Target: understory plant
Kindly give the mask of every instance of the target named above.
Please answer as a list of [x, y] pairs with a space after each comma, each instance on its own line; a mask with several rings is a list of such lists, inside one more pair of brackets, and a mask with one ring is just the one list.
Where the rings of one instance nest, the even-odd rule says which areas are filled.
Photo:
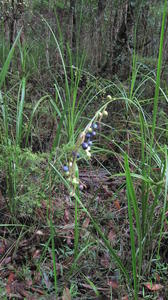
[[[165, 2], [162, 25], [156, 82], [149, 74], [145, 76], [139, 86], [136, 86], [136, 77], [138, 73], [135, 56], [134, 55], [133, 73], [133, 77], [131, 81], [130, 94], [125, 93], [118, 97], [113, 97], [109, 99], [105, 105], [113, 103], [124, 102], [127, 114], [127, 124], [129, 121], [129, 116], [132, 112], [133, 118], [138, 116], [138, 120], [136, 124], [140, 130], [136, 132], [130, 132], [126, 127], [127, 139], [127, 145], [126, 150], [114, 140], [112, 142], [119, 151], [120, 155], [120, 163], [124, 173], [114, 174], [110, 177], [126, 177], [126, 186], [128, 206], [128, 213], [130, 232], [131, 254], [132, 271], [131, 275], [133, 279], [133, 287], [132, 291], [134, 299], [138, 299], [138, 295], [141, 287], [141, 281], [145, 273], [149, 268], [153, 255], [159, 255], [160, 244], [163, 234], [163, 227], [166, 209], [165, 195], [167, 190], [167, 149], [154, 147], [154, 143], [158, 102], [160, 86], [160, 77], [162, 57], [163, 38], [167, 3]], [[129, 274], [130, 272], [129, 266], [125, 265], [110, 244], [108, 240], [102, 231], [100, 226], [92, 217], [80, 198], [79, 185], [80, 187], [78, 168], [76, 162], [80, 145], [85, 150], [88, 157], [90, 157], [90, 149], [88, 143], [90, 136], [89, 130], [95, 123], [94, 117], [79, 137], [70, 155], [67, 159], [67, 163], [63, 168], [66, 177], [65, 179], [55, 166], [51, 162], [51, 166], [56, 173], [69, 190], [70, 196], [75, 198], [75, 219], [74, 262], [76, 263], [78, 255], [79, 232], [78, 215], [78, 206], [79, 204], [92, 221], [93, 225], [99, 234], [112, 257], [117, 265], [126, 277], [127, 281], [131, 288], [131, 283]], [[150, 81], [154, 82], [155, 86], [154, 108], [152, 126], [148, 123], [146, 114], [140, 101], [137, 96], [141, 97], [140, 89]], [[141, 155], [140, 160], [131, 157], [131, 138], [133, 135], [141, 146], [140, 151]], [[145, 267], [145, 259], [151, 244], [155, 243], [154, 241], [159, 234], [159, 242], [156, 253], [153, 252], [149, 258], [149, 264]], [[159, 214], [156, 220], [156, 209], [160, 198], [163, 199]], [[152, 169], [159, 168], [160, 172], [156, 177]], [[108, 149], [100, 149], [98, 150], [109, 154], [112, 152]], [[136, 180], [138, 186], [141, 190], [140, 196], [136, 191]], [[104, 90], [112, 89], [113, 84], [106, 86]], [[104, 136], [106, 141], [111, 142], [110, 138]], [[152, 193], [154, 201], [152, 203], [150, 199]], [[97, 117], [101, 109], [96, 116]], [[78, 116], [81, 117], [80, 113]]]

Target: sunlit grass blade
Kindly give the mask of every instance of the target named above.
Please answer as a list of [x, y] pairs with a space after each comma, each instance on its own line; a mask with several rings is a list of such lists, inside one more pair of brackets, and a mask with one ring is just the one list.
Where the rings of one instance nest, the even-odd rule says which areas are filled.
[[[135, 190], [134, 189], [133, 184], [129, 167], [128, 157], [129, 156], [125, 155], [125, 168], [126, 176], [127, 188], [129, 196], [130, 201], [134, 211], [136, 222], [136, 227], [138, 239], [138, 245], [139, 249], [138, 256], [138, 264], [139, 276], [141, 272], [142, 262], [142, 234], [141, 229], [140, 216], [137, 199], [136, 198]], [[131, 205], [130, 208], [131, 210]]]
[[84, 277], [87, 282], [93, 290], [97, 298], [98, 297], [99, 299], [100, 294], [96, 286], [95, 285], [88, 277], [83, 274]]
[[16, 38], [14, 44], [13, 42], [12, 48], [11, 48], [7, 58], [4, 64], [0, 73], [0, 89], [1, 89], [3, 84], [9, 68], [14, 52], [15, 47], [19, 39], [21, 32], [21, 30], [20, 30]]
[[9, 126], [8, 119], [8, 107], [6, 103], [6, 98], [4, 101], [2, 94], [0, 90], [0, 103], [2, 112], [3, 126], [5, 135], [6, 145], [8, 144], [8, 124]]
[[20, 88], [21, 90], [21, 97], [20, 101], [18, 98], [17, 112], [16, 127], [16, 144], [20, 146], [22, 138], [23, 121], [23, 112], [25, 97], [26, 83], [26, 79], [24, 76], [23, 79], [22, 79]]
[[[144, 121], [142, 114], [140, 113], [139, 117], [140, 121], [141, 137], [141, 162], [142, 176], [146, 178], [147, 177], [146, 170], [146, 154], [145, 150], [146, 146], [146, 133]], [[147, 182], [146, 180], [142, 180], [141, 192], [142, 210], [142, 235], [144, 238], [146, 230], [147, 207], [148, 209], [147, 203], [148, 199]]]

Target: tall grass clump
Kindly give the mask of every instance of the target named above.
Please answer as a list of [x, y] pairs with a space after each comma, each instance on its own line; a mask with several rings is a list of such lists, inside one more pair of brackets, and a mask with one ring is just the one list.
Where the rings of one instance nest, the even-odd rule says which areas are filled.
[[9, 133], [10, 120], [9, 117], [9, 108], [7, 100], [5, 96], [2, 92], [3, 85], [4, 87], [5, 85], [5, 81], [6, 77], [8, 74], [8, 70], [10, 66], [16, 45], [17, 45], [20, 36], [21, 30], [18, 34], [12, 47], [1, 70], [0, 75], [0, 98], [1, 112], [1, 116], [3, 127], [3, 131], [2, 135], [4, 136], [4, 146], [6, 150], [7, 158], [7, 165], [6, 169], [7, 173], [7, 186], [9, 201], [8, 205], [12, 214], [14, 214], [15, 209], [16, 205], [16, 178], [17, 174], [16, 169], [17, 157], [15, 161], [15, 155], [11, 145], [11, 141]]
[[[150, 70], [148, 75], [145, 75], [142, 81], [136, 86], [136, 78], [140, 71], [140, 64], [136, 71], [137, 62], [134, 53], [134, 70], [130, 92], [127, 97], [127, 92], [118, 97], [113, 98], [106, 102], [106, 105], [115, 102], [120, 102], [125, 103], [128, 116], [132, 113], [132, 117], [134, 118], [135, 126], [139, 128], [139, 132], [134, 131], [127, 135], [128, 140], [125, 142], [126, 148], [119, 145], [114, 139], [113, 142], [119, 150], [121, 154], [121, 166], [123, 169], [123, 173], [117, 174], [113, 174], [112, 178], [125, 176], [126, 180], [126, 186], [128, 205], [128, 213], [130, 232], [130, 238], [132, 258], [131, 259], [132, 266], [133, 290], [134, 299], [138, 299], [141, 280], [147, 269], [144, 264], [151, 244], [159, 233], [161, 239], [165, 209], [165, 199], [162, 207], [160, 207], [160, 214], [155, 221], [155, 214], [158, 203], [158, 197], [161, 197], [166, 176], [165, 170], [167, 170], [164, 160], [165, 158], [160, 155], [159, 149], [153, 146], [155, 135], [157, 113], [160, 85], [160, 80], [162, 57], [163, 42], [167, 1], [165, 2], [162, 23], [157, 73], [155, 85], [155, 94], [154, 98], [152, 123], [150, 123], [140, 100], [141, 94], [140, 90], [151, 81], [153, 81]], [[78, 210], [77, 209], [77, 203], [82, 208], [92, 221], [93, 225], [100, 236], [116, 264], [126, 277], [130, 285], [129, 274], [130, 270], [121, 260], [106, 238], [99, 225], [93, 218], [80, 199], [80, 193], [75, 191], [73, 195], [75, 202], [75, 228], [76, 232], [75, 237], [75, 260], [78, 256], [77, 245], [79, 242], [79, 234], [78, 230], [79, 226], [77, 219]], [[74, 114], [67, 118], [68, 113], [64, 116], [65, 128], [68, 129], [68, 138], [72, 133], [72, 127], [74, 132], [75, 126], [71, 124], [79, 123], [74, 117], [76, 114], [80, 121], [81, 114], [87, 106], [89, 101], [84, 105], [76, 107], [80, 110], [75, 112], [75, 108], [77, 89], [75, 89], [75, 97], [72, 102], [68, 98], [68, 103], [65, 103], [66, 107], [66, 112], [71, 107]], [[140, 156], [137, 160], [131, 157], [131, 143], [128, 148], [132, 136], [136, 142], [141, 145], [139, 150]], [[71, 186], [67, 179], [64, 179], [60, 172], [51, 164], [52, 168], [60, 177], [68, 189], [72, 194]], [[70, 90], [67, 85], [68, 83], [66, 72], [65, 74], [66, 94], [70, 96]], [[153, 172], [153, 167], [158, 167], [160, 171], [156, 179]], [[98, 148], [97, 155], [99, 151], [110, 154], [110, 149], [102, 149]], [[63, 101], [59, 92], [58, 86], [56, 85], [58, 96], [63, 107]], [[104, 88], [110, 90], [114, 86], [113, 82]], [[65, 64], [61, 55], [64, 71], [65, 73]], [[151, 193], [154, 198], [153, 202], [150, 201]], [[110, 142], [107, 136], [101, 137]], [[141, 192], [137, 194], [137, 185]], [[54, 36], [59, 52], [58, 42]], [[158, 225], [161, 219], [161, 225], [158, 230]], [[147, 258], [151, 260], [152, 256]], [[92, 118], [91, 122], [95, 121]], [[122, 91], [119, 89], [119, 93]]]
[[[64, 51], [62, 47], [63, 37], [60, 29], [59, 32], [61, 44], [59, 42], [50, 25], [45, 21], [55, 42], [56, 48], [59, 53], [64, 75], [64, 91], [55, 77], [55, 87], [56, 95], [55, 99], [50, 99], [51, 105], [55, 114], [59, 119], [57, 130], [52, 146], [49, 167], [46, 173], [46, 181], [48, 181], [51, 173], [54, 172], [68, 189], [71, 201], [74, 201], [74, 260], [69, 274], [72, 275], [73, 271], [77, 268], [77, 263], [82, 253], [88, 249], [89, 245], [80, 250], [80, 226], [79, 222], [81, 209], [85, 212], [92, 221], [95, 228], [100, 235], [113, 258], [128, 280], [129, 280], [128, 273], [119, 257], [106, 238], [96, 221], [92, 217], [87, 209], [83, 204], [80, 198], [79, 181], [79, 174], [77, 162], [78, 156], [78, 151], [81, 145], [85, 143], [85, 137], [89, 128], [94, 121], [94, 117], [90, 122], [89, 118], [83, 117], [86, 112], [89, 111], [89, 106], [96, 101], [97, 96], [102, 95], [111, 83], [106, 86], [102, 86], [96, 94], [94, 85], [88, 84], [82, 95], [80, 92], [80, 82], [83, 74], [83, 70], [85, 55], [77, 52], [75, 61], [69, 45], [67, 45], [68, 57], [69, 62], [67, 63], [64, 58]], [[59, 159], [61, 162], [63, 159], [69, 163], [63, 168], [66, 172], [66, 177], [64, 177], [59, 169], [54, 163]], [[57, 277], [56, 269], [54, 268], [55, 293], [58, 294]], [[96, 113], [96, 119], [103, 114], [101, 110], [106, 112], [106, 104]], [[54, 240], [54, 225], [50, 217], [50, 221], [51, 235]], [[54, 244], [52, 241], [52, 248], [53, 262], [55, 267], [56, 255], [54, 249]], [[85, 152], [89, 159], [90, 155], [90, 151]], [[64, 151], [60, 154], [61, 147], [64, 147]], [[82, 128], [86, 126], [84, 130]], [[89, 122], [88, 125], [85, 124]]]
[[[160, 136], [157, 132], [164, 130], [157, 125], [159, 96], [161, 91], [163, 98], [167, 103], [167, 97], [160, 87], [164, 32], [167, 9], [167, 1], [165, 1], [164, 6], [161, 30], [156, 80], [153, 77], [154, 72], [149, 71], [148, 74], [143, 76], [140, 72], [141, 67], [136, 60], [134, 52], [133, 62], [133, 77], [130, 86], [130, 91], [123, 91], [119, 89], [118, 93], [122, 95], [118, 97], [118, 101], [122, 101], [126, 105], [127, 115], [126, 121], [129, 126], [123, 133], [126, 138], [120, 145], [113, 137], [112, 143], [119, 152], [115, 151], [111, 152], [119, 160], [123, 173], [117, 174], [113, 174], [111, 178], [126, 176], [126, 189], [128, 205], [128, 211], [131, 251], [132, 274], [134, 285], [133, 291], [134, 299], [138, 299], [142, 279], [146, 273], [150, 271], [151, 261], [155, 255], [159, 258], [160, 248], [163, 232], [163, 226], [165, 218], [165, 214], [167, 206], [165, 200], [165, 193], [167, 193], [167, 146], [161, 145], [159, 140]], [[155, 91], [153, 101], [150, 101], [148, 105], [153, 112], [152, 117], [147, 114], [143, 105], [142, 95], [145, 88], [152, 84]], [[142, 80], [137, 86], [136, 77], [141, 74]], [[110, 151], [108, 148], [99, 150], [109, 155]], [[109, 143], [111, 139], [106, 136], [101, 137]], [[134, 149], [134, 145], [136, 145], [136, 155], [130, 150]], [[130, 129], [131, 124], [134, 126], [134, 130]], [[159, 206], [159, 214], [157, 211]]]
[[[24, 164], [23, 161], [23, 157], [26, 151], [25, 147], [29, 146], [29, 140], [32, 133], [32, 122], [36, 112], [42, 102], [50, 98], [46, 95], [38, 100], [33, 108], [29, 118], [25, 109], [26, 93], [26, 84], [28, 75], [26, 66], [29, 53], [25, 44], [21, 45], [19, 40], [21, 32], [20, 30], [13, 45], [0, 72], [0, 100], [1, 112], [0, 116], [2, 125], [1, 128], [1, 153], [4, 159], [0, 159], [3, 172], [3, 176], [5, 176], [7, 197], [5, 197], [7, 206], [12, 216], [16, 217], [17, 214], [20, 194], [19, 195], [20, 183], [20, 177], [23, 172], [22, 168]], [[9, 71], [10, 66], [14, 66], [12, 59], [15, 59], [14, 53], [15, 49], [19, 51], [20, 59], [21, 77], [18, 76], [18, 82], [12, 86], [12, 78], [13, 74]], [[34, 157], [30, 150], [27, 153], [26, 161], [34, 161]], [[28, 170], [27, 175], [30, 174]], [[15, 95], [17, 99], [14, 99]], [[26, 172], [24, 178], [25, 180]]]

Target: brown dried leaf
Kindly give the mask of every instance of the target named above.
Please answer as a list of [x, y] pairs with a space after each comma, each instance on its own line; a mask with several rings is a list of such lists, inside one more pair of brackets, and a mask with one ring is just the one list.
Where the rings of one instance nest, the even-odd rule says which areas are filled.
[[117, 209], [118, 210], [122, 209], [121, 208], [120, 204], [118, 200], [116, 200], [115, 199], [114, 204]]
[[108, 196], [112, 196], [113, 194], [114, 193], [107, 188], [109, 187], [105, 185], [101, 186], [103, 187], [104, 193]]
[[64, 220], [67, 224], [69, 221], [69, 210], [66, 208], [64, 212]]
[[12, 260], [11, 257], [7, 257], [5, 258], [4, 258], [0, 265], [8, 265], [11, 261]]
[[40, 257], [40, 250], [38, 248], [37, 250], [34, 251], [36, 252], [34, 252], [32, 257], [34, 258], [32, 259], [36, 259]]
[[8, 295], [10, 295], [11, 291], [11, 286], [15, 278], [15, 275], [12, 271], [9, 275], [8, 280], [6, 287], [7, 296]]
[[86, 218], [83, 223], [82, 228], [83, 228], [87, 229], [90, 223], [90, 219], [88, 218]]
[[37, 293], [41, 295], [44, 295], [46, 293], [41, 290], [37, 288], [31, 287], [31, 289], [32, 291]]
[[31, 287], [33, 283], [32, 279], [27, 279], [25, 282], [27, 287], [30, 288]]
[[145, 287], [151, 291], [157, 291], [162, 289], [164, 287], [160, 284], [156, 284], [148, 283], [143, 284], [145, 285]]
[[117, 289], [119, 286], [117, 282], [112, 280], [109, 280], [108, 283], [108, 285], [114, 289]]
[[3, 241], [1, 242], [0, 240], [0, 255], [3, 255], [5, 252], [5, 246]]
[[73, 238], [69, 237], [67, 239], [67, 245], [71, 247], [72, 245], [72, 239]]
[[129, 300], [128, 295], [127, 295], [123, 297], [122, 298], [121, 300]]
[[160, 282], [160, 277], [158, 273], [156, 273], [156, 278], [157, 282]]
[[9, 275], [8, 280], [8, 284], [10, 284], [14, 281], [15, 277], [15, 275], [12, 271]]
[[111, 243], [114, 243], [116, 239], [116, 234], [114, 230], [112, 229], [111, 229], [108, 235], [108, 238]]

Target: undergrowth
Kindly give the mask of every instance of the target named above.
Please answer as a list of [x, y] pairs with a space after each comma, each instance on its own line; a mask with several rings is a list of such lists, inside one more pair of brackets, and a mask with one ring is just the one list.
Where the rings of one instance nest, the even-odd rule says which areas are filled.
[[[32, 59], [28, 46], [21, 45], [19, 33], [0, 71], [1, 134], [0, 139], [0, 175], [1, 187], [0, 191], [1, 215], [0, 233], [1, 235], [0, 250], [1, 273], [0, 292], [3, 297], [7, 294], [10, 298], [19, 293], [27, 299], [33, 294], [40, 299], [51, 297], [67, 299], [98, 299], [102, 297], [109, 299], [158, 299], [157, 297], [167, 297], [168, 293], [166, 282], [167, 278], [167, 209], [168, 164], [167, 141], [167, 107], [168, 97], [167, 90], [162, 90], [160, 79], [161, 75], [162, 55], [166, 9], [166, 0], [165, 3], [162, 24], [157, 72], [138, 62], [138, 56], [134, 53], [131, 79], [125, 85], [119, 81], [113, 82], [92, 76], [84, 70], [85, 55], [74, 57], [68, 45], [69, 63], [65, 62], [62, 46], [49, 24], [43, 19], [60, 56], [63, 75], [61, 80], [50, 70], [53, 91], [41, 93], [40, 88], [31, 93], [32, 72], [27, 72], [27, 64]], [[18, 59], [13, 52], [18, 51], [20, 58], [21, 73], [14, 72], [14, 66], [12, 62]], [[152, 290], [156, 283], [160, 286], [157, 291]], [[153, 94], [151, 98], [148, 97], [149, 87]], [[95, 126], [96, 131], [93, 142], [93, 130]], [[61, 29], [58, 34], [61, 41]], [[12, 286], [13, 281], [18, 284]], [[106, 119], [101, 117], [106, 114]]]

